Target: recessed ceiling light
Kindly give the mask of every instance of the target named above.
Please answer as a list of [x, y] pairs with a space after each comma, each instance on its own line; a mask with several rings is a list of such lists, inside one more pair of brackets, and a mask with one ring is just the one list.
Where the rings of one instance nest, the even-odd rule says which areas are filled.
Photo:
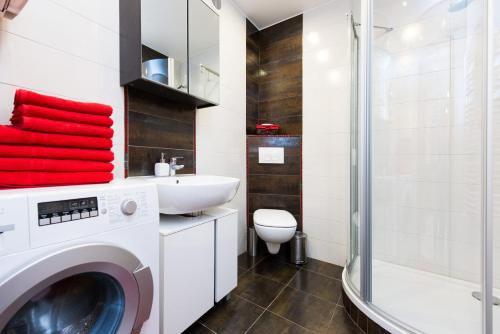
[[407, 3], [408, 5], [407, 1], [403, 1], [402, 4], [403, 7], [407, 7]]

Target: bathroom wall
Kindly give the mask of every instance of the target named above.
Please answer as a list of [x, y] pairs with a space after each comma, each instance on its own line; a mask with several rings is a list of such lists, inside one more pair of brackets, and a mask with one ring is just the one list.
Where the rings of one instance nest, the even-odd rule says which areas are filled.
[[136, 89], [128, 86], [125, 90], [126, 98], [126, 122], [127, 142], [125, 158], [125, 174], [131, 176], [154, 175], [154, 165], [161, 159], [161, 153], [165, 153], [165, 158], [168, 162], [171, 157], [184, 157], [177, 162], [186, 166], [179, 170], [178, 174], [191, 174], [195, 172], [196, 161], [195, 152], [195, 116], [196, 108], [172, 102], [168, 100]]
[[302, 135], [302, 52], [303, 16], [299, 15], [258, 32], [259, 58], [259, 107], [258, 111], [259, 123], [276, 123], [280, 125], [280, 134], [289, 135]]
[[[303, 17], [299, 15], [262, 30], [258, 31], [252, 23], [247, 20], [246, 84], [247, 104], [246, 118], [247, 130], [247, 205], [248, 225], [252, 225], [254, 210], [267, 208], [287, 210], [297, 218], [298, 230], [302, 230], [302, 106], [302, 51]], [[258, 147], [283, 147], [285, 157], [284, 164], [258, 164]], [[278, 135], [270, 136], [254, 136], [256, 123], [278, 123], [281, 127]]]
[[302, 51], [303, 15], [299, 15], [262, 30], [258, 31], [252, 23], [247, 20], [247, 134], [255, 134], [255, 122], [262, 123], [276, 123], [280, 125], [279, 135], [302, 135]]
[[241, 182], [237, 195], [227, 206], [239, 210], [238, 248], [240, 254], [246, 250], [246, 162], [245, 158], [246, 146], [246, 137], [245, 133], [246, 113], [245, 75], [246, 71], [245, 61], [246, 47], [246, 17], [231, 0], [224, 0], [220, 12], [220, 44], [221, 98], [219, 106], [197, 110], [196, 115], [196, 170], [198, 174], [206, 174], [228, 176], [239, 178]]
[[124, 107], [123, 90], [119, 84], [119, 0], [102, 1], [98, 0], [38, 0], [29, 2], [19, 16], [13, 20], [0, 19], [0, 123], [7, 124], [10, 117], [15, 89], [22, 88], [65, 98], [99, 102], [112, 105], [114, 109], [113, 115], [115, 135], [113, 139], [115, 156], [115, 178], [123, 178], [124, 172], [123, 156], [124, 148]]
[[348, 34], [349, 25], [346, 15], [350, 10], [350, 0], [336, 0], [304, 13], [303, 70], [303, 218], [304, 230], [308, 235], [308, 247], [309, 255], [317, 259], [344, 266], [346, 257], [346, 244], [349, 219], [349, 143], [350, 83], [350, 54]]

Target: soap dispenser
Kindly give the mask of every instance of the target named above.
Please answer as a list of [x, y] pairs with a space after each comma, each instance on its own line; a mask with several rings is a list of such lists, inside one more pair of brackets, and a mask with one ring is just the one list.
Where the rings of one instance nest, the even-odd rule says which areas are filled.
[[169, 164], [167, 163], [166, 162], [164, 153], [161, 153], [161, 157], [160, 162], [156, 163], [155, 166], [155, 176], [159, 177], [168, 176], [169, 176], [170, 168]]

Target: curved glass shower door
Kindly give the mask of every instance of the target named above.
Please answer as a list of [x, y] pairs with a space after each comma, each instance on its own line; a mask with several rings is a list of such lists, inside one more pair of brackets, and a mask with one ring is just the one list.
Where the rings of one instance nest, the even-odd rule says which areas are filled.
[[373, 21], [376, 26], [389, 26], [392, 30], [373, 29], [372, 56], [371, 184], [372, 278], [372, 301], [373, 305], [408, 326], [427, 333], [443, 334], [482, 333], [481, 301], [473, 297], [473, 292], [481, 292], [482, 226], [483, 119], [485, 107], [483, 98], [484, 80], [484, 4], [482, 0], [469, 1], [431, 0], [421, 1], [373, 0]]

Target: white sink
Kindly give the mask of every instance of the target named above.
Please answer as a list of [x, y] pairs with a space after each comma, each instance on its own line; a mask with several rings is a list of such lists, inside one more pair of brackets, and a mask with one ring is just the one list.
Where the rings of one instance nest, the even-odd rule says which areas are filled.
[[147, 182], [152, 182], [157, 184], [159, 201], [159, 212], [165, 214], [183, 214], [201, 211], [224, 204], [232, 200], [236, 194], [240, 183], [239, 179], [228, 177], [201, 175], [188, 175], [184, 176], [181, 175], [172, 177], [157, 177], [147, 178]]

